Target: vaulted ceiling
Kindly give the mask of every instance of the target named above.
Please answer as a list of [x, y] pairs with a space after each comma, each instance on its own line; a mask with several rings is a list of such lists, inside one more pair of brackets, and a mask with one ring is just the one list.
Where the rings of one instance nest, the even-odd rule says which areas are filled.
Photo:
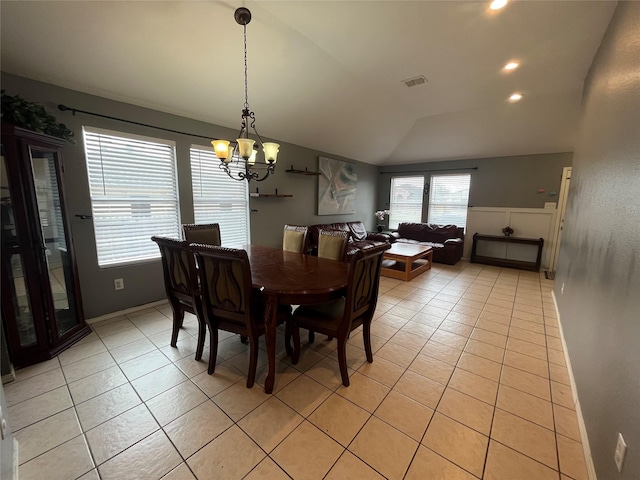
[[[208, 1], [37, 1], [1, 2], [1, 69], [6, 72], [84, 92], [238, 129], [244, 100], [242, 27], [234, 22], [233, 11], [241, 5], [250, 8], [253, 18], [247, 29], [249, 100], [260, 135], [369, 163], [387, 165], [440, 160], [572, 151], [578, 125], [583, 82], [617, 3], [612, 1], [512, 1], [500, 11], [489, 10], [489, 1], [296, 1], [236, 2]], [[403, 80], [423, 75], [427, 82], [408, 88]], [[502, 67], [514, 59], [521, 65], [509, 73]], [[516, 91], [524, 95], [520, 102], [510, 103], [507, 98]]]

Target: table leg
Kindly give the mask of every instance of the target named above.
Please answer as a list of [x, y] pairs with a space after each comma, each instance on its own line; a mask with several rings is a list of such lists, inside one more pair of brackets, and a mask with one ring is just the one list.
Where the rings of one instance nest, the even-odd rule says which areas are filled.
[[405, 260], [405, 268], [404, 277], [405, 275], [404, 281], [410, 281], [411, 279], [412, 268], [413, 264], [413, 260], [409, 258]]
[[268, 374], [265, 380], [265, 393], [269, 394], [272, 393], [275, 379], [275, 367], [276, 361], [275, 357], [276, 343], [276, 328], [278, 301], [276, 295], [269, 295], [266, 302], [265, 313], [265, 340], [267, 351], [269, 370]]

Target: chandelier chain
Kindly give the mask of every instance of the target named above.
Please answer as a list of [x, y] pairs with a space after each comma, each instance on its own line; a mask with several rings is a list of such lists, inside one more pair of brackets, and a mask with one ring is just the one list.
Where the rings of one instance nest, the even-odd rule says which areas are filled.
[[245, 109], [249, 110], [248, 97], [248, 78], [247, 55], [247, 42], [246, 25], [243, 25], [244, 47], [244, 63], [245, 97], [245, 101], [244, 105]]

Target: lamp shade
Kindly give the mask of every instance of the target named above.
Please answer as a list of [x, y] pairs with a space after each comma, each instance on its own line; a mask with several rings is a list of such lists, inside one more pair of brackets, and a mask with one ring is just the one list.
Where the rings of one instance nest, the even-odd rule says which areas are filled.
[[252, 148], [252, 152], [247, 162], [250, 165], [255, 165], [256, 158], [257, 154], [257, 150], [253, 149]]
[[279, 144], [271, 142], [264, 142], [263, 147], [265, 156], [265, 160], [267, 163], [271, 163], [275, 164], [277, 160], [277, 155], [279, 151]]
[[250, 158], [253, 150], [253, 146], [256, 141], [251, 139], [245, 138], [240, 138], [236, 140], [238, 144], [239, 152], [240, 156], [246, 160]]
[[226, 140], [213, 140], [211, 143], [214, 149], [216, 155], [220, 160], [224, 160], [228, 158], [229, 154], [229, 146], [230, 142]]

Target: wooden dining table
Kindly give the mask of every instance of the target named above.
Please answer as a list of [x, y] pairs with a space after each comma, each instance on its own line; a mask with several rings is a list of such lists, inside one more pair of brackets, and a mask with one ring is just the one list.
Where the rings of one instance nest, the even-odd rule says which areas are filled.
[[260, 289], [266, 298], [265, 319], [265, 333], [269, 370], [265, 382], [265, 393], [272, 393], [275, 379], [276, 360], [275, 356], [276, 346], [276, 321], [278, 305], [298, 305], [318, 303], [338, 297], [346, 292], [348, 273], [347, 263], [291, 252], [269, 247], [253, 245], [244, 245], [250, 262], [253, 287]]

